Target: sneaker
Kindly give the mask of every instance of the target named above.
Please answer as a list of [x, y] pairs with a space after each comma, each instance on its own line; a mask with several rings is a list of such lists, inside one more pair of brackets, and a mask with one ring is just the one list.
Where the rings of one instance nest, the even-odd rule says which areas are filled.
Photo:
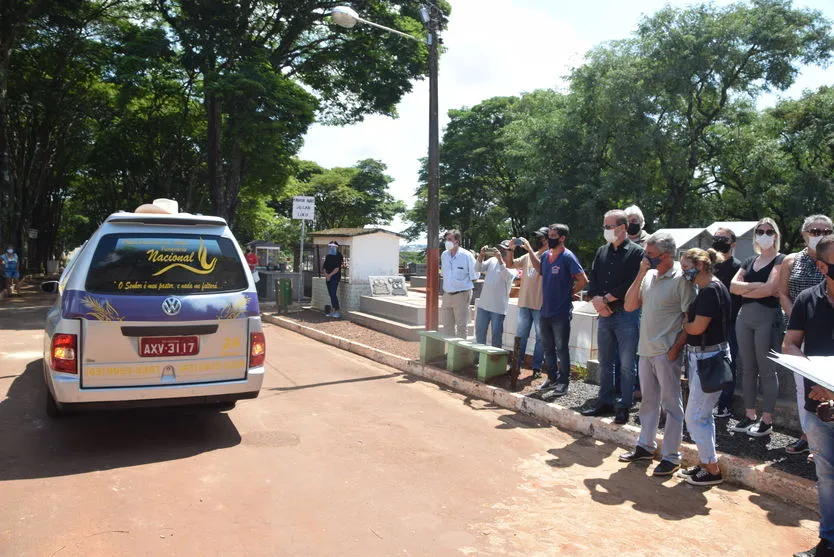
[[336, 311], [331, 314], [331, 317], [335, 319], [339, 319], [341, 316], [339, 311]]
[[700, 465], [696, 465], [687, 469], [680, 469], [677, 474], [680, 477], [684, 479], [691, 476], [695, 476], [701, 469]]
[[614, 423], [620, 425], [628, 423], [629, 415], [629, 410], [626, 408], [616, 408]]
[[545, 379], [545, 380], [538, 388], [539, 391], [544, 391], [549, 389], [553, 389], [556, 385], [556, 383], [548, 378]]
[[747, 434], [752, 437], [763, 437], [772, 434], [772, 424], [768, 424], [762, 421], [759, 421], [753, 425], [748, 429]]
[[717, 485], [723, 483], [723, 478], [720, 474], [712, 474], [705, 468], [701, 468], [693, 475], [687, 475], [684, 480], [691, 485], [702, 486], [708, 486]]
[[714, 417], [717, 418], [728, 418], [732, 416], [732, 414], [731, 409], [727, 407], [722, 407], [724, 408], [717, 408], [715, 412], [714, 413]]
[[326, 317], [330, 318], [331, 316], [332, 318], [332, 312], [328, 313], [327, 312]]
[[733, 426], [729, 429], [732, 431], [742, 433], [746, 433], [750, 427], [754, 425], [757, 421], [746, 417], [743, 418]]
[[634, 450], [623, 454], [618, 457], [619, 462], [628, 462], [628, 463], [646, 460], [650, 461], [654, 459], [654, 454], [643, 448], [644, 447], [637, 446]]
[[801, 454], [809, 452], [809, 448], [807, 440], [801, 438], [789, 445], [785, 449], [788, 454]]
[[652, 473], [653, 476], [660, 477], [670, 476], [680, 469], [680, 465], [667, 460], [662, 460], [655, 468]]
[[553, 394], [557, 397], [565, 396], [568, 392], [569, 388], [568, 384], [557, 384]]

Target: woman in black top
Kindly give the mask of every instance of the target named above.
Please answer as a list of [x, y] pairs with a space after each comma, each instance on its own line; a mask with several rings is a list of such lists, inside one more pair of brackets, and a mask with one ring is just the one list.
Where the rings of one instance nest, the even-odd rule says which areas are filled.
[[341, 279], [341, 270], [344, 260], [342, 254], [338, 252], [339, 244], [335, 241], [328, 243], [328, 254], [326, 255], [323, 267], [329, 295], [331, 300], [331, 312], [326, 315], [329, 317], [340, 318], [340, 307], [337, 295], [338, 286]]
[[[729, 291], [731, 283], [741, 266], [741, 262], [733, 254], [737, 238], [734, 232], [728, 228], [720, 228], [715, 231], [712, 248], [717, 252], [717, 257], [714, 274], [725, 286]], [[734, 398], [738, 359], [738, 345], [735, 330], [736, 320], [742, 304], [741, 296], [731, 294], [732, 308], [728, 330], [728, 339], [732, 360], [731, 366], [733, 377], [733, 381], [728, 387], [724, 389], [719, 399], [715, 418], [731, 418]]]
[[[778, 297], [779, 274], [784, 255], [779, 253], [780, 233], [776, 224], [771, 218], [764, 218], [758, 222], [754, 230], [754, 248], [758, 254], [745, 260], [731, 283], [731, 292], [742, 296], [742, 307], [737, 318], [736, 331], [743, 377], [743, 391], [746, 416], [733, 427], [733, 431], [746, 433], [754, 437], [769, 435], [772, 430], [772, 417], [779, 386], [775, 365], [767, 359], [769, 351], [780, 346], [783, 326], [783, 316]], [[761, 383], [763, 398], [761, 419], [757, 422], [756, 401], [759, 381]]]
[[729, 292], [720, 280], [713, 275], [717, 252], [694, 248], [685, 252], [681, 258], [681, 267], [685, 278], [698, 286], [698, 294], [688, 309], [684, 330], [687, 334], [689, 395], [685, 417], [687, 428], [698, 449], [700, 465], [680, 473], [689, 484], [706, 486], [720, 484], [723, 480], [717, 462], [713, 408], [722, 392], [704, 393], [697, 371], [698, 360], [707, 359], [724, 352], [729, 358], [728, 330], [731, 310], [731, 300]]

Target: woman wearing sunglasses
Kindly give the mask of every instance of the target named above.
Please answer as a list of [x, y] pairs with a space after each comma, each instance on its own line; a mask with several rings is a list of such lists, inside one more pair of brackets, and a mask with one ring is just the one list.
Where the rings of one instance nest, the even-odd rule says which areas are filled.
[[[737, 318], [736, 332], [743, 378], [743, 394], [746, 416], [730, 429], [756, 437], [766, 436], [772, 432], [772, 418], [779, 387], [775, 365], [766, 358], [771, 348], [776, 347], [783, 324], [783, 316], [778, 296], [779, 272], [784, 255], [779, 253], [780, 233], [774, 219], [762, 218], [754, 229], [754, 249], [757, 254], [745, 260], [731, 283], [731, 293], [742, 296], [742, 306]], [[762, 388], [763, 400], [761, 417], [757, 418], [756, 403], [759, 381]]]
[[[817, 244], [823, 237], [832, 233], [834, 226], [831, 219], [824, 215], [813, 215], [806, 218], [802, 227], [802, 237], [806, 246], [802, 251], [787, 255], [782, 264], [779, 283], [779, 296], [781, 305], [788, 319], [790, 316], [793, 304], [800, 292], [821, 283], [825, 277], [818, 269], [816, 265], [817, 256], [816, 249]], [[803, 378], [797, 374], [793, 374], [795, 379], [800, 422], [803, 433], [801, 438], [787, 447], [786, 451], [791, 454], [801, 454], [809, 451], [807, 439], [805, 432], [807, 414], [804, 410], [805, 395]]]

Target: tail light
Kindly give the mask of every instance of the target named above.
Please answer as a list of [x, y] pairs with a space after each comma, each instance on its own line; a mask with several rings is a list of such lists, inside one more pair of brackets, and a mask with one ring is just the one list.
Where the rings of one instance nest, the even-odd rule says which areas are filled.
[[77, 373], [77, 336], [73, 334], [55, 334], [52, 339], [51, 364], [52, 370], [57, 372], [72, 373]]
[[265, 361], [266, 347], [264, 334], [261, 332], [254, 332], [250, 334], [249, 367], [252, 368], [263, 366]]

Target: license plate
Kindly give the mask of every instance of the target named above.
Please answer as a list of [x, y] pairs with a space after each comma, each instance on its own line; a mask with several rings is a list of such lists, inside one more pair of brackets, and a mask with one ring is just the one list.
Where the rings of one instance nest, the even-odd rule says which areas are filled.
[[141, 338], [139, 345], [139, 352], [141, 357], [173, 357], [195, 355], [199, 353], [199, 338], [196, 336], [184, 336], [182, 337], [163, 337]]

